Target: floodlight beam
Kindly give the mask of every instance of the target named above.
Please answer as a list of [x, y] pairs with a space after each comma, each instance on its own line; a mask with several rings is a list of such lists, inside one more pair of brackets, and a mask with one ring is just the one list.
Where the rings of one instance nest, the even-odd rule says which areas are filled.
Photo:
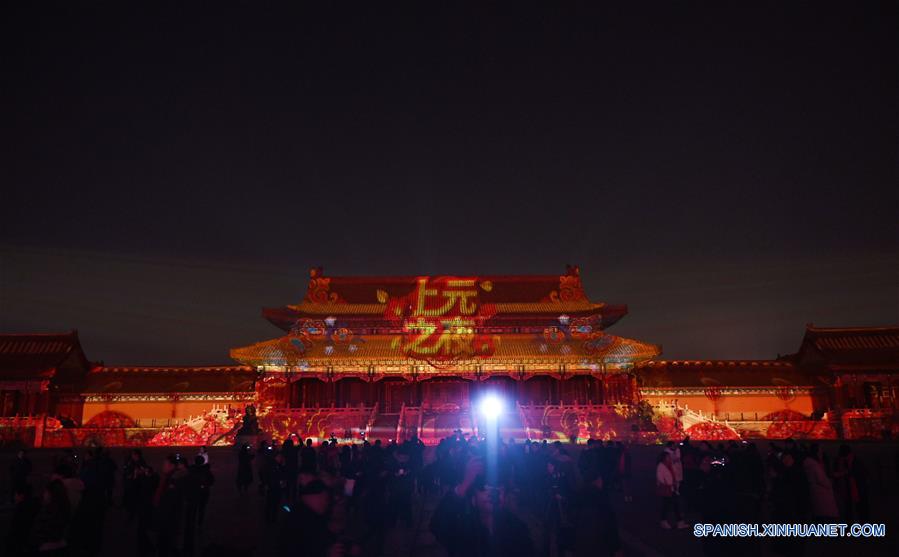
[[493, 420], [497, 419], [502, 411], [503, 407], [503, 401], [495, 395], [487, 395], [480, 401], [480, 412], [487, 418]]

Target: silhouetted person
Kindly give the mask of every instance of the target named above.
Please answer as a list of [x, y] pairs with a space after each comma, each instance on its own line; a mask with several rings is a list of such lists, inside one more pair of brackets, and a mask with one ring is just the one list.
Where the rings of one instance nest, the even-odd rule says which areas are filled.
[[809, 454], [803, 462], [803, 466], [808, 484], [810, 505], [812, 514], [816, 522], [826, 523], [834, 521], [839, 515], [834, 494], [832, 482], [827, 474], [822, 450], [816, 443], [810, 446]]
[[[793, 524], [801, 522], [805, 515], [808, 500], [807, 483], [803, 471], [796, 462], [791, 453], [782, 453], [779, 461], [774, 463], [773, 470], [774, 477], [772, 481], [770, 498], [772, 506], [771, 522], [782, 523]], [[780, 537], [771, 540], [771, 548], [776, 554], [790, 556], [802, 555], [804, 539], [797, 537]]]
[[669, 514], [673, 514], [676, 521], [676, 527], [680, 529], [688, 527], [683, 520], [679, 507], [677, 497], [678, 497], [677, 488], [678, 483], [674, 474], [671, 451], [666, 450], [661, 453], [658, 458], [656, 470], [656, 486], [657, 494], [660, 498], [661, 502], [660, 524], [663, 529], [671, 529], [671, 524], [667, 519]]
[[281, 471], [285, 478], [286, 486], [282, 493], [291, 504], [295, 501], [296, 489], [297, 476], [299, 471], [300, 447], [295, 445], [292, 438], [288, 438], [284, 443], [282, 448], [283, 462], [283, 470]]
[[269, 442], [263, 439], [259, 441], [258, 446], [256, 462], [258, 489], [259, 494], [263, 495], [265, 492], [269, 471], [274, 461], [275, 450]]
[[194, 460], [194, 464], [188, 469], [188, 474], [185, 483], [185, 509], [184, 546], [185, 553], [192, 554], [194, 550], [195, 535], [197, 527], [201, 525], [205, 513], [205, 509], [209, 499], [210, 489], [214, 482], [214, 478], [206, 459], [201, 455], [197, 455]]
[[620, 442], [615, 442], [619, 452], [618, 463], [618, 479], [623, 495], [624, 502], [632, 502], [631, 486], [632, 472], [632, 461], [630, 452], [627, 446]]
[[136, 500], [135, 507], [137, 522], [137, 554], [142, 557], [152, 554], [155, 548], [150, 536], [150, 532], [153, 528], [153, 522], [155, 506], [155, 497], [160, 480], [159, 475], [149, 466], [142, 462], [135, 470], [135, 494]]
[[279, 508], [288, 488], [288, 477], [285, 465], [285, 459], [283, 453], [278, 453], [274, 458], [272, 463], [268, 468], [268, 475], [265, 479], [266, 488], [265, 501], [265, 521], [270, 524], [276, 522]]
[[317, 455], [313, 445], [312, 439], [307, 439], [305, 445], [301, 451], [300, 456], [300, 473], [316, 475], [318, 466], [317, 461]]
[[[571, 492], [569, 479], [563, 471], [557, 468], [557, 461], [551, 460], [545, 463], [545, 470], [538, 484], [534, 488], [539, 490], [540, 494], [539, 502], [540, 516], [544, 530], [543, 542], [543, 551], [547, 554], [553, 554], [552, 547], [557, 553], [562, 554], [568, 541], [567, 522], [568, 522], [567, 509], [571, 499]], [[597, 468], [591, 467], [591, 474], [599, 475]]]
[[37, 554], [42, 556], [63, 555], [67, 551], [66, 533], [69, 526], [71, 513], [65, 488], [60, 480], [51, 480], [44, 489], [41, 507], [35, 519], [31, 540], [31, 546], [36, 550]]
[[29, 551], [29, 538], [36, 516], [40, 509], [41, 503], [32, 493], [30, 485], [26, 484], [15, 487], [13, 491], [14, 509], [6, 539], [6, 555], [12, 557], [24, 555]]
[[164, 461], [162, 474], [155, 496], [156, 516], [157, 552], [160, 557], [177, 554], [177, 540], [183, 516], [185, 493], [185, 481], [188, 473], [181, 459], [175, 455], [171, 455]]
[[473, 459], [467, 463], [463, 480], [443, 497], [432, 517], [431, 530], [438, 542], [445, 547], [450, 557], [464, 556], [469, 557], [529, 557], [535, 555], [527, 526], [504, 506], [504, 493], [501, 489], [487, 487], [483, 481], [483, 463], [478, 459]]
[[[700, 461], [695, 496], [695, 501], [704, 523], [735, 523], [735, 516], [734, 507], [736, 503], [735, 491], [733, 483], [727, 476], [730, 472], [725, 471], [725, 465], [722, 460], [713, 460], [710, 453], [704, 455]], [[733, 553], [735, 547], [742, 545], [739, 540], [732, 538], [727, 538], [706, 536], [702, 538], [701, 543], [704, 555], [708, 557], [726, 556]]]
[[388, 490], [387, 507], [387, 522], [389, 526], [394, 526], [399, 519], [407, 526], [412, 526], [412, 499], [414, 488], [414, 479], [411, 467], [408, 449], [402, 448], [394, 452], [387, 475]]
[[834, 473], [837, 501], [841, 511], [841, 516], [845, 522], [868, 522], [869, 517], [868, 508], [868, 490], [867, 471], [863, 463], [859, 461], [849, 445], [843, 443], [839, 449], [836, 467]]
[[70, 545], [75, 552], [84, 555], [95, 555], [99, 553], [102, 540], [104, 518], [108, 504], [110, 473], [108, 459], [100, 447], [88, 451], [81, 469], [80, 479], [83, 485], [81, 500], [77, 507], [72, 509], [72, 524], [69, 536]]
[[313, 480], [300, 488], [297, 503], [285, 517], [280, 538], [280, 554], [284, 556], [297, 557], [326, 557], [330, 549], [335, 542], [335, 537], [329, 529], [329, 512], [331, 504], [331, 499], [326, 487], [320, 480]]
[[111, 457], [108, 451], [103, 449], [102, 447], [98, 447], [95, 451], [94, 457], [97, 462], [100, 483], [105, 499], [106, 505], [111, 505], [115, 484], [116, 473], [118, 468], [115, 462]]
[[10, 465], [10, 477], [12, 486], [12, 496], [19, 489], [23, 489], [28, 483], [29, 476], [32, 470], [32, 464], [30, 460], [27, 456], [25, 450], [19, 450], [15, 458]]
[[138, 503], [138, 478], [139, 470], [146, 466], [140, 449], [133, 449], [128, 453], [128, 457], [123, 466], [123, 505], [127, 512], [129, 521], [133, 520], [136, 516]]
[[75, 463], [68, 459], [64, 459], [56, 465], [50, 479], [57, 479], [62, 482], [67, 493], [67, 498], [69, 502], [70, 510], [74, 513], [80, 505], [85, 486], [83, 480], [79, 477], [75, 477]]
[[574, 553], [576, 557], [610, 556], [618, 554], [621, 549], [616, 516], [610, 504], [608, 494], [605, 488], [602, 476], [595, 471], [592, 476], [585, 477], [586, 484], [577, 494], [573, 505], [574, 525]]
[[246, 494], [249, 487], [253, 480], [252, 463], [254, 456], [249, 445], [244, 444], [238, 454], [238, 467], [236, 481], [238, 492], [242, 494]]

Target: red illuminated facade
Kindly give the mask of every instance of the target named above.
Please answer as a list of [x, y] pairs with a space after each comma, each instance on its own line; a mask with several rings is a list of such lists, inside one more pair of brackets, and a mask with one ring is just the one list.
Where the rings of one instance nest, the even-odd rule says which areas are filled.
[[263, 316], [283, 332], [279, 337], [230, 350], [235, 366], [183, 367], [109, 367], [88, 362], [75, 335], [0, 335], [0, 401], [2, 436], [46, 446], [97, 443], [130, 445], [232, 443], [244, 406], [254, 404], [265, 436], [404, 439], [415, 434], [430, 443], [458, 429], [473, 435], [480, 432], [476, 401], [487, 391], [501, 395], [507, 404], [500, 423], [503, 437], [538, 439], [626, 438], [647, 441], [690, 435], [697, 438], [774, 437], [877, 437], [895, 428], [899, 364], [899, 328], [825, 329], [810, 326], [797, 354], [761, 361], [658, 361], [659, 346], [608, 334], [607, 329], [627, 313], [627, 307], [591, 301], [585, 294], [577, 267], [569, 267], [563, 275], [530, 276], [332, 277], [312, 268], [305, 297], [297, 304], [263, 310]]
[[370, 409], [373, 419], [365, 428], [369, 435], [393, 438], [415, 435], [435, 440], [455, 429], [476, 433], [479, 420], [471, 405], [487, 391], [501, 394], [509, 403], [508, 429], [510, 436], [565, 436], [559, 427], [564, 405], [600, 408], [634, 403], [638, 398], [634, 367], [660, 354], [657, 346], [611, 335], [605, 330], [626, 314], [626, 307], [590, 301], [584, 292], [577, 267], [570, 267], [565, 274], [546, 276], [330, 277], [313, 268], [305, 297], [299, 304], [263, 310], [263, 315], [286, 333], [282, 337], [231, 350], [231, 358], [260, 372], [259, 402], [261, 413], [288, 408], [315, 408]]

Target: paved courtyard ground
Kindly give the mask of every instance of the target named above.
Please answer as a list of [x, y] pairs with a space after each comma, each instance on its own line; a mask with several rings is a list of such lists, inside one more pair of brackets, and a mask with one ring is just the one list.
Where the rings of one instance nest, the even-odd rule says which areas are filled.
[[[274, 543], [277, 526], [267, 526], [262, 519], [262, 499], [253, 488], [248, 495], [239, 495], [234, 484], [236, 459], [232, 448], [211, 449], [211, 461], [217, 480], [212, 492], [205, 528], [201, 533], [201, 547], [213, 542], [254, 555], [274, 554]], [[618, 493], [614, 495], [613, 504], [618, 514], [625, 555], [654, 557], [661, 556], [702, 555], [702, 544], [692, 533], [692, 529], [665, 531], [658, 527], [658, 503], [654, 491], [655, 456], [661, 448], [654, 446], [632, 448], [634, 471], [634, 501], [626, 504]], [[897, 477], [896, 456], [899, 445], [893, 444], [858, 444], [856, 451], [868, 466], [871, 478], [871, 521], [887, 523], [887, 538], [878, 540], [868, 539], [812, 540], [806, 546], [806, 555], [839, 555], [843, 557], [858, 555], [899, 555], [899, 481]], [[436, 500], [416, 500], [415, 520], [410, 528], [400, 527], [388, 533], [388, 544], [385, 557], [437, 557], [445, 555], [428, 531], [429, 518]], [[107, 514], [103, 555], [121, 557], [135, 554], [135, 526], [127, 522], [124, 511], [115, 507]], [[3, 476], [0, 484], [3, 500], [0, 510], [0, 532], [6, 535], [11, 514], [8, 499], [8, 465], [14, 454], [4, 450], [0, 455]], [[59, 450], [36, 450], [29, 453], [35, 467], [34, 482], [39, 485], [49, 472], [52, 458]], [[146, 449], [145, 455], [152, 465], [158, 466], [166, 454], [175, 451], [167, 449]], [[759, 543], [752, 554], [773, 555], [766, 543]], [[120, 464], [126, 451], [112, 448], [113, 456]], [[533, 519], [525, 517], [532, 524], [534, 537], [540, 536]], [[194, 448], [181, 449], [184, 454], [193, 456]], [[735, 546], [728, 556], [740, 554]], [[826, 450], [835, 452], [835, 445], [829, 445]]]

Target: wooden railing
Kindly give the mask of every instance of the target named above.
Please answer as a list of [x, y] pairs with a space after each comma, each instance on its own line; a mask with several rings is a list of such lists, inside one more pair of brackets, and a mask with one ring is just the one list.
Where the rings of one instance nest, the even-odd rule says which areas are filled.
[[674, 415], [679, 411], [685, 416], [689, 414], [691, 418], [695, 418], [700, 421], [727, 422], [757, 422], [788, 421], [801, 421], [813, 419], [812, 417], [803, 415], [797, 412], [786, 413], [781, 417], [774, 419], [769, 418], [770, 413], [760, 415], [758, 412], [720, 412], [716, 413], [704, 412], [701, 410], [692, 410], [687, 404], [682, 405], [675, 401], [661, 401], [653, 405], [653, 408], [660, 412]]

